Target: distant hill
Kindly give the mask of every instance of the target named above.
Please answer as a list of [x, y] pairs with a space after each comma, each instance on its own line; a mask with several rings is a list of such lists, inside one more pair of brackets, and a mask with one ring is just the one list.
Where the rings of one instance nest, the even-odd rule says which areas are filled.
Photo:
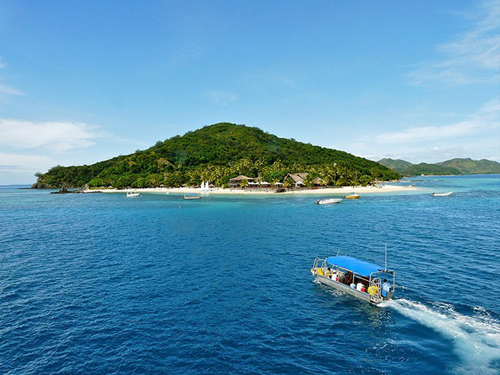
[[417, 164], [413, 164], [406, 169], [403, 174], [412, 176], [424, 174], [425, 175], [459, 175], [463, 174], [457, 169], [434, 164], [422, 163]]
[[379, 163], [397, 172], [407, 176], [422, 175], [450, 175], [473, 174], [500, 174], [500, 163], [484, 159], [480, 160], [477, 160], [458, 158], [438, 163], [432, 164], [425, 163], [415, 164], [399, 159], [384, 158], [384, 159], [379, 160]]
[[459, 170], [463, 174], [500, 174], [500, 163], [492, 161], [485, 159], [477, 160], [473, 160], [469, 158], [457, 158], [439, 163], [435, 163], [442, 166], [454, 168]]
[[57, 166], [44, 173], [36, 173], [37, 181], [32, 187], [37, 188], [82, 187], [87, 184], [91, 187], [110, 186], [118, 188], [129, 187], [141, 187], [198, 185], [203, 181], [207, 181], [216, 186], [224, 186], [229, 179], [240, 174], [270, 182], [282, 181], [288, 173], [309, 172], [309, 180], [319, 177], [329, 186], [367, 185], [377, 180], [391, 180], [401, 178], [399, 174], [380, 164], [342, 151], [315, 146], [290, 139], [281, 138], [265, 132], [258, 128], [228, 123], [219, 123], [161, 141], [149, 149], [124, 156], [120, 156], [91, 165], [65, 167]]
[[380, 160], [377, 162], [399, 173], [403, 174], [405, 170], [413, 165], [412, 163], [399, 159], [384, 158]]

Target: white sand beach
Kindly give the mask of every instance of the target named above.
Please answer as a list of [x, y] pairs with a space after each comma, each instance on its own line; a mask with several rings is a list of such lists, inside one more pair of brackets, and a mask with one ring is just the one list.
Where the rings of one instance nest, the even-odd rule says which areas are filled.
[[[141, 193], [178, 194], [195, 193], [193, 194], [207, 193], [221, 195], [263, 195], [276, 194], [274, 189], [260, 189], [256, 188], [238, 189], [232, 189], [212, 188], [208, 191], [197, 188], [181, 187], [183, 188], [142, 188], [120, 189], [94, 189], [84, 191], [86, 192], [119, 193], [124, 193], [133, 191]], [[376, 193], [387, 193], [411, 191], [417, 190], [417, 187], [409, 186], [384, 185], [379, 187], [368, 186], [364, 187], [360, 186], [352, 187], [305, 189], [299, 189], [287, 191], [278, 195], [343, 195], [351, 193], [365, 194]]]

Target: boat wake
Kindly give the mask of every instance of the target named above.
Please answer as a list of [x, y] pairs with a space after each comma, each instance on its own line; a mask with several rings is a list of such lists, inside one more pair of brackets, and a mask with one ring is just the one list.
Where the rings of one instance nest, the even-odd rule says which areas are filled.
[[420, 303], [402, 299], [381, 302], [378, 306], [391, 308], [408, 317], [434, 330], [453, 342], [454, 353], [461, 359], [461, 366], [456, 369], [456, 373], [463, 374], [475, 373], [480, 374], [497, 374], [500, 363], [500, 322], [492, 317], [483, 308], [476, 308], [474, 316], [462, 315], [454, 310], [453, 305], [443, 304], [432, 308]]

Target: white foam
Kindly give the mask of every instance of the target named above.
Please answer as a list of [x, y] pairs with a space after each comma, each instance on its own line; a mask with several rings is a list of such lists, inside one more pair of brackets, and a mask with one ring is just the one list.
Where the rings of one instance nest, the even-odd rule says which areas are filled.
[[438, 308], [445, 311], [438, 311], [423, 304], [403, 299], [399, 299], [382, 303], [378, 306], [392, 308], [404, 315], [434, 330], [452, 341], [455, 354], [461, 359], [461, 366], [455, 369], [457, 373], [496, 374], [498, 370], [490, 367], [491, 363], [496, 360], [500, 360], [500, 323], [486, 314], [475, 316], [467, 316], [457, 313], [451, 304], [440, 304]]

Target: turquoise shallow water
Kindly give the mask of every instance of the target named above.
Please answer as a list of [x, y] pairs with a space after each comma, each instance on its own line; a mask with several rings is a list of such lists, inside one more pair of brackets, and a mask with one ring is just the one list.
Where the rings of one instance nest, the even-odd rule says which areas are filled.
[[[314, 206], [315, 197], [214, 197], [185, 203], [180, 196], [147, 194], [137, 199], [125, 199], [125, 194], [51, 195], [46, 191], [20, 190], [6, 187], [0, 189], [0, 374], [174, 373], [209, 374], [328, 373], [349, 374], [496, 373], [500, 372], [500, 176], [423, 177], [411, 181], [422, 190], [408, 194], [365, 195], [358, 201], [345, 201], [333, 206]], [[314, 258], [342, 253], [382, 264], [384, 243], [389, 247], [389, 266], [397, 271], [399, 287], [395, 301], [378, 308], [313, 283], [309, 270]], [[433, 198], [429, 192], [456, 191], [452, 197]]]

